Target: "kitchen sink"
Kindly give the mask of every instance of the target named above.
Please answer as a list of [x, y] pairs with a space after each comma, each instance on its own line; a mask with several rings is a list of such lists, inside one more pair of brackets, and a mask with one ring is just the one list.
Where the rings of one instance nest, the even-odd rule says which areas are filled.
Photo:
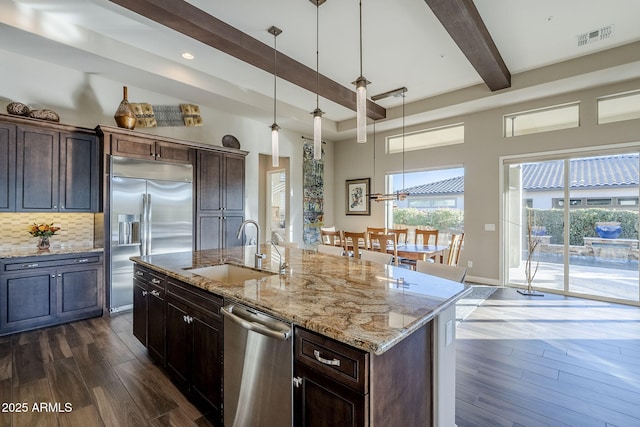
[[219, 265], [190, 269], [188, 271], [194, 274], [214, 280], [226, 283], [242, 282], [248, 280], [256, 279], [256, 280], [273, 275], [274, 273], [264, 271], [260, 271], [249, 268], [228, 264]]

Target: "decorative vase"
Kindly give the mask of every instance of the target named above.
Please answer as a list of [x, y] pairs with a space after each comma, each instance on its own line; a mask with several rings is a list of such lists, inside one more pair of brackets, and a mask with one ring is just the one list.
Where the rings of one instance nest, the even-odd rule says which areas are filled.
[[127, 97], [127, 87], [123, 85], [123, 99], [119, 105], [117, 110], [114, 116], [114, 118], [118, 127], [128, 129], [134, 129], [136, 121], [136, 117], [128, 101]]
[[598, 234], [600, 238], [609, 239], [615, 239], [621, 234], [622, 230], [620, 222], [596, 222], [595, 226], [595, 230], [597, 234]]
[[39, 251], [48, 250], [50, 247], [50, 237], [48, 236], [40, 236], [38, 239], [37, 248]]

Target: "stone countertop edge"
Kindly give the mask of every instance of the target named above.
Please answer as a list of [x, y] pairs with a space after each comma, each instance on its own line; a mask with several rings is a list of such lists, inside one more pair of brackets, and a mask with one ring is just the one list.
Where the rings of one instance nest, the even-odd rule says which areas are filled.
[[[235, 283], [225, 283], [194, 274], [190, 270], [214, 265], [229, 264], [253, 269], [254, 246], [233, 248], [226, 250], [208, 250], [157, 255], [130, 257], [134, 262], [201, 289], [282, 319], [296, 325], [376, 355], [382, 354], [423, 326], [472, 290], [470, 286], [402, 268], [322, 254], [307, 249], [279, 248], [289, 266], [285, 274], [275, 274], [271, 260], [271, 247], [263, 247], [267, 257], [263, 262], [263, 271], [273, 274], [264, 278]], [[279, 265], [279, 256], [274, 252], [273, 266]]]
[[48, 250], [40, 251], [34, 247], [33, 249], [27, 248], [19, 248], [8, 250], [0, 250], [0, 259], [6, 259], [24, 257], [59, 255], [79, 253], [104, 252], [104, 248], [98, 248], [91, 246], [70, 246], [68, 247], [52, 247]]

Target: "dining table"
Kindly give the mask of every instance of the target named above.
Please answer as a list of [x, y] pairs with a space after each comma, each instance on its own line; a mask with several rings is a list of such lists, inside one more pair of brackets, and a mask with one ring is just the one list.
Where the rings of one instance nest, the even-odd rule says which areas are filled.
[[[413, 260], [426, 260], [433, 257], [436, 262], [443, 262], [444, 255], [449, 246], [435, 245], [408, 244], [397, 244], [397, 253], [398, 257]], [[387, 248], [388, 253], [394, 253], [393, 245], [389, 245]]]

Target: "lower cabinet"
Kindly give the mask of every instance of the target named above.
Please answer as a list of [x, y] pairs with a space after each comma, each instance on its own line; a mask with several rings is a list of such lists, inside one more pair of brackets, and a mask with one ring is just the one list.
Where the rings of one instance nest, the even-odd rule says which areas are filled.
[[433, 392], [433, 322], [429, 322], [379, 356], [369, 353], [301, 328], [295, 329], [294, 396], [294, 423], [295, 427], [337, 426], [404, 427], [429, 427], [434, 425]]
[[167, 283], [166, 312], [166, 338], [167, 342], [166, 369], [176, 382], [193, 397], [195, 401], [213, 409], [219, 416], [213, 417], [222, 420], [222, 354], [223, 332], [221, 314], [222, 298], [212, 295], [186, 284], [169, 279]]
[[146, 346], [152, 359], [161, 364], [164, 362], [166, 349], [165, 342], [165, 280], [164, 276], [157, 274], [136, 265], [134, 272], [134, 287], [133, 332], [134, 336], [142, 343]]
[[100, 254], [89, 253], [85, 254], [47, 255], [31, 257], [0, 259], [0, 335], [12, 333], [102, 315], [102, 259]]
[[338, 342], [297, 327], [295, 331], [294, 394], [294, 425], [299, 427], [344, 426], [369, 426], [369, 389], [368, 385], [369, 367], [369, 354]]
[[220, 310], [223, 302], [222, 298], [176, 280], [168, 278], [136, 264], [134, 271], [134, 291], [133, 332], [135, 337], [146, 346], [151, 357], [164, 367], [170, 377], [192, 401], [202, 407], [209, 415], [209, 420], [218, 425], [222, 425], [222, 362], [223, 328]]

